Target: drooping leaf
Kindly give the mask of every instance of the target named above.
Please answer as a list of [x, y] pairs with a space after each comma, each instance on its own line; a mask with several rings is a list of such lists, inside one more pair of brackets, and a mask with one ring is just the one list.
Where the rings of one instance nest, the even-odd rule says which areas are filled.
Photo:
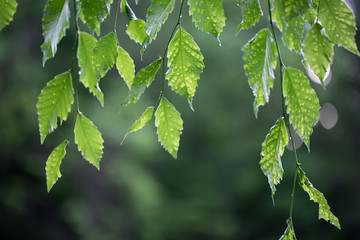
[[313, 128], [319, 116], [318, 113], [320, 109], [320, 104], [315, 92], [311, 87], [309, 81], [305, 75], [300, 71], [296, 69], [290, 68], [286, 68], [283, 74], [284, 78], [283, 83], [283, 87], [284, 95], [286, 98], [287, 112], [290, 116], [290, 122], [298, 134], [310, 150], [310, 136], [313, 132]]
[[188, 33], [182, 28], [179, 28], [171, 41], [169, 45], [167, 57], [168, 57], [168, 65], [169, 69], [165, 76], [169, 80], [169, 84], [175, 92], [189, 99], [191, 103], [196, 90], [197, 82], [204, 67], [203, 57], [198, 46], [195, 42], [192, 36]]
[[49, 193], [53, 186], [61, 176], [60, 167], [62, 160], [66, 154], [66, 147], [69, 141], [65, 140], [53, 150], [47, 160], [45, 170], [46, 170], [46, 174], [47, 190]]
[[301, 51], [301, 44], [304, 32], [304, 28], [303, 27], [305, 23], [302, 17], [298, 16], [298, 17], [293, 18], [289, 21], [287, 26], [283, 33], [283, 38], [284, 42], [290, 50], [295, 50], [295, 52], [300, 53]]
[[52, 80], [47, 83], [46, 87], [42, 89], [40, 94], [38, 98], [37, 109], [39, 124], [39, 128], [41, 139], [41, 144], [43, 143], [47, 135], [52, 132], [57, 128], [58, 124], [58, 117], [60, 121], [60, 126], [64, 120], [66, 121], [68, 113], [71, 109], [71, 106], [73, 102], [73, 98], [74, 90], [72, 85], [71, 72], [65, 72], [65, 73], [58, 75]]
[[87, 33], [81, 32], [79, 35], [79, 40], [77, 54], [80, 70], [80, 80], [84, 85], [85, 87], [89, 88], [89, 90], [93, 95], [97, 97], [101, 104], [104, 105], [103, 94], [99, 86], [98, 82], [99, 80], [98, 75], [93, 67], [93, 50], [96, 45], [97, 41], [94, 37]]
[[278, 28], [282, 33], [283, 29], [284, 31], [285, 25], [282, 14], [283, 11], [282, 8], [281, 0], [271, 0], [271, 5], [272, 17], [273, 21], [275, 21], [278, 27]]
[[131, 103], [136, 103], [142, 94], [145, 90], [152, 82], [161, 65], [162, 60], [160, 59], [142, 69], [137, 73], [131, 86], [131, 89], [129, 94], [127, 98], [124, 103], [124, 105], [127, 105]]
[[146, 124], [146, 123], [150, 121], [153, 115], [154, 109], [155, 109], [154, 106], [150, 106], [152, 107], [148, 107], [139, 119], [137, 119], [133, 125], [130, 128], [127, 132], [122, 142], [124, 141], [127, 136], [127, 135], [131, 133], [139, 130], [143, 128]]
[[223, 1], [221, 0], [188, 0], [189, 9], [189, 13], [192, 17], [192, 21], [194, 22], [196, 27], [203, 31], [218, 37], [222, 31], [225, 24], [226, 17], [224, 16]]
[[271, 128], [270, 133], [266, 136], [265, 140], [262, 144], [261, 158], [260, 165], [261, 169], [265, 175], [268, 179], [269, 184], [272, 191], [272, 195], [274, 195], [276, 190], [276, 185], [279, 184], [284, 172], [282, 166], [281, 157], [283, 154], [285, 146], [288, 144], [288, 135], [285, 123], [283, 119], [278, 119], [275, 125]]
[[307, 9], [310, 7], [311, 1], [312, 0], [281, 0], [282, 5], [283, 15], [284, 19], [288, 22], [289, 21], [293, 18], [299, 16], [301, 16], [306, 13]]
[[240, 6], [242, 10], [242, 16], [243, 20], [242, 21], [238, 26], [236, 32], [237, 33], [241, 30], [250, 28], [250, 27], [255, 25], [259, 20], [259, 19], [262, 14], [261, 8], [258, 0], [237, 0], [237, 2]]
[[116, 61], [116, 66], [120, 75], [122, 76], [129, 89], [131, 89], [131, 85], [132, 86], [135, 74], [135, 67], [133, 59], [130, 56], [124, 49], [119, 46], [118, 49]]
[[69, 27], [70, 12], [69, 8], [69, 4], [68, 0], [49, 0], [45, 6], [44, 13], [42, 20], [42, 25], [44, 41], [41, 47], [43, 54], [43, 66], [48, 58], [54, 57], [57, 50], [57, 45], [65, 34], [66, 31]]
[[16, 0], [0, 0], [0, 31], [7, 25], [11, 22], [16, 11], [17, 4]]
[[292, 223], [290, 222], [288, 222], [287, 225], [287, 227], [284, 233], [279, 240], [296, 240], [296, 238]]
[[78, 150], [81, 152], [82, 156], [99, 170], [101, 169], [99, 163], [101, 159], [103, 152], [103, 140], [100, 133], [95, 125], [81, 113], [78, 113], [76, 120], [74, 131], [75, 138], [75, 142], [78, 146]]
[[355, 54], [359, 55], [359, 53], [356, 46], [354, 37], [356, 28], [355, 23], [354, 16], [352, 12], [344, 2], [340, 0], [322, 0], [319, 9], [319, 13], [318, 18], [325, 30], [326, 34], [332, 42], [342, 46]]
[[243, 59], [245, 63], [244, 64], [245, 73], [248, 78], [248, 82], [250, 87], [253, 91], [253, 95], [255, 96], [254, 104], [254, 113], [257, 118], [258, 107], [263, 105], [269, 101], [270, 90], [273, 86], [274, 76], [274, 70], [277, 64], [276, 59], [277, 53], [275, 44], [271, 32], [267, 29], [263, 29], [258, 32], [256, 36], [247, 43], [243, 48], [244, 54]]
[[145, 40], [148, 36], [145, 29], [145, 23], [144, 21], [140, 19], [135, 19], [137, 20], [129, 20], [128, 23], [126, 32], [131, 39], [138, 43], [143, 44]]
[[113, 1], [114, 0], [77, 0], [80, 2], [81, 8], [80, 16], [83, 21], [87, 24], [88, 28], [92, 31], [96, 31], [97, 35], [100, 35], [100, 23], [104, 21], [109, 14], [110, 12], [111, 5]]
[[180, 137], [183, 127], [183, 122], [181, 118], [180, 114], [171, 103], [170, 104], [166, 98], [162, 98], [158, 107], [155, 113], [155, 125], [157, 128], [157, 132], [159, 141], [164, 148], [176, 159], [177, 157], [177, 152], [179, 147]]
[[326, 73], [326, 72], [329, 67], [332, 58], [333, 52], [333, 48], [334, 44], [329, 40], [327, 36], [326, 36], [321, 33], [322, 27], [319, 23], [315, 23], [307, 34], [303, 44], [304, 44], [304, 49], [303, 49], [305, 61], [306, 60], [314, 74], [318, 76], [322, 83], [323, 83]]
[[299, 167], [298, 170], [300, 186], [302, 187], [305, 192], [307, 192], [311, 200], [319, 204], [319, 219], [323, 219], [327, 221], [328, 221], [339, 229], [341, 229], [341, 227], [338, 218], [330, 211], [330, 207], [327, 202], [327, 201], [322, 193], [315, 188], [314, 188], [312, 184], [306, 176], [305, 172]]
[[306, 21], [311, 25], [313, 25], [315, 22], [317, 18], [318, 14], [317, 10], [318, 6], [318, 2], [316, 1], [312, 1], [312, 5], [311, 6], [304, 15], [304, 17], [303, 15], [305, 21]]

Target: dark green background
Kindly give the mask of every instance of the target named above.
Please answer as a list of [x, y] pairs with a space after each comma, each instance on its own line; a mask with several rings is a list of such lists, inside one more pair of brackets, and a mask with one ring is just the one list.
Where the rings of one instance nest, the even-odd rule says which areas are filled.
[[[273, 207], [267, 180], [259, 168], [261, 143], [281, 113], [278, 72], [269, 104], [260, 108], [259, 117], [255, 119], [252, 108], [253, 97], [244, 74], [241, 48], [260, 29], [268, 26], [266, 13], [256, 27], [235, 36], [236, 25], [241, 22], [240, 8], [232, 1], [225, 1], [226, 25], [221, 37], [222, 48], [214, 37], [195, 29], [188, 15], [188, 7], [184, 8], [182, 26], [193, 35], [205, 58], [205, 66], [193, 103], [196, 112], [191, 111], [185, 99], [167, 88], [165, 94], [181, 113], [185, 124], [176, 161], [158, 143], [153, 121], [142, 130], [129, 136], [121, 147], [120, 143], [127, 130], [148, 106], [155, 103], [161, 87], [161, 74], [157, 75], [156, 80], [136, 105], [121, 107], [127, 93], [126, 85], [114, 69], [99, 83], [105, 95], [105, 108], [79, 83], [80, 110], [95, 123], [103, 135], [105, 146], [100, 172], [83, 159], [77, 151], [73, 140], [74, 108], [66, 123], [47, 137], [41, 146], [36, 111], [37, 96], [48, 81], [71, 68], [71, 50], [74, 37], [73, 23], [60, 44], [55, 58], [48, 61], [43, 69], [40, 46], [43, 40], [41, 33], [42, 11], [46, 1], [20, 1], [13, 23], [0, 31], [0, 239], [99, 239], [103, 240], [122, 239], [168, 240], [198, 239], [279, 239], [285, 229], [290, 207], [290, 195], [295, 164], [292, 151], [286, 150], [282, 159], [285, 172], [284, 178], [277, 190]], [[298, 239], [356, 239], [359, 235], [357, 229], [360, 225], [360, 110], [360, 59], [342, 48], [335, 47], [331, 82], [325, 90], [311, 81], [312, 86], [317, 92], [321, 104], [330, 103], [336, 107], [339, 117], [336, 126], [328, 131], [318, 123], [311, 138], [311, 153], [302, 145], [298, 150], [299, 159], [310, 180], [326, 197], [333, 213], [340, 219], [341, 231], [324, 221], [317, 219], [318, 208], [301, 189], [296, 189], [294, 208], [294, 227]], [[164, 48], [177, 17], [179, 1], [176, 1], [176, 8], [152, 45], [147, 49], [141, 63], [139, 51], [140, 46], [132, 42], [124, 32], [127, 19], [123, 14], [118, 19], [118, 34], [121, 44], [135, 60], [137, 71], [163, 54]], [[62, 177], [55, 185], [50, 193], [46, 193], [45, 162], [52, 149], [69, 136], [71, 141], [61, 167]], [[299, 56], [281, 47], [285, 65], [303, 69]], [[145, 19], [145, 12], [151, 1], [140, 1], [139, 7], [129, 1], [139, 18]], [[114, 19], [111, 15], [102, 26], [102, 35], [111, 31]], [[353, 0], [355, 8], [358, 26], [360, 4]], [[267, 5], [262, 2], [263, 12], [267, 13]], [[81, 30], [88, 30], [81, 24]]]

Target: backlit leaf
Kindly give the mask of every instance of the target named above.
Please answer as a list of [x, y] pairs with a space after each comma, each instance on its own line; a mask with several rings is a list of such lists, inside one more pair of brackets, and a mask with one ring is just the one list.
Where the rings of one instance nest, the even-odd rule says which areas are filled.
[[179, 28], [171, 41], [169, 45], [168, 52], [168, 65], [169, 69], [165, 76], [169, 80], [169, 84], [175, 92], [189, 99], [190, 103], [191, 102], [196, 90], [197, 82], [204, 67], [203, 61], [203, 57], [198, 46], [195, 42], [192, 36], [183, 29]]
[[40, 94], [38, 98], [37, 109], [39, 124], [39, 128], [41, 139], [41, 145], [44, 141], [46, 136], [57, 128], [58, 124], [58, 117], [60, 121], [60, 126], [64, 120], [66, 121], [68, 113], [71, 109], [71, 106], [73, 102], [73, 98], [74, 90], [72, 85], [71, 72], [65, 72], [65, 73], [58, 75], [52, 80], [47, 83], [46, 87], [42, 89]]
[[282, 7], [281, 0], [271, 0], [271, 6], [272, 16], [272, 20], [277, 23], [278, 28], [282, 33], [283, 29], [284, 31], [285, 25], [282, 14]]
[[276, 185], [279, 184], [284, 172], [282, 166], [281, 157], [283, 154], [285, 146], [288, 144], [288, 135], [285, 123], [283, 119], [278, 119], [276, 125], [271, 128], [270, 133], [266, 136], [265, 140], [262, 144], [262, 148], [260, 166], [264, 174], [267, 176], [270, 187], [272, 191], [272, 195], [274, 195], [276, 190]]
[[281, 0], [282, 5], [283, 15], [284, 18], [287, 22], [291, 20], [291, 19], [295, 17], [304, 15], [310, 6], [311, 2], [311, 0]]
[[46, 174], [47, 190], [49, 192], [53, 186], [61, 176], [60, 167], [62, 160], [66, 154], [66, 147], [69, 141], [65, 140], [53, 150], [47, 160], [45, 170], [46, 170]]
[[283, 87], [284, 95], [286, 98], [287, 112], [290, 116], [290, 122], [298, 134], [310, 150], [310, 136], [313, 132], [313, 128], [319, 116], [318, 113], [320, 109], [319, 101], [314, 90], [311, 87], [309, 81], [305, 75], [300, 71], [296, 69], [290, 68], [286, 68], [283, 74], [284, 78], [283, 83]]
[[276, 67], [276, 58], [277, 54], [276, 47], [271, 32], [267, 29], [263, 29], [243, 47], [244, 54], [243, 59], [245, 63], [244, 64], [245, 73], [248, 78], [248, 82], [250, 87], [253, 91], [253, 95], [255, 96], [254, 107], [254, 113], [257, 118], [258, 107], [263, 105], [269, 101], [270, 90], [273, 86], [274, 76], [274, 70]]
[[140, 19], [135, 19], [137, 20], [129, 20], [128, 23], [127, 27], [126, 32], [131, 39], [138, 43], [143, 44], [145, 40], [148, 36], [145, 29], [145, 23], [144, 21]]
[[133, 59], [130, 56], [124, 49], [119, 46], [118, 49], [116, 61], [116, 66], [120, 75], [122, 76], [129, 89], [131, 89], [131, 85], [132, 86], [135, 74], [135, 67]]
[[44, 13], [42, 20], [42, 25], [44, 41], [41, 47], [43, 54], [43, 66], [48, 58], [54, 57], [57, 50], [57, 45], [65, 34], [66, 31], [69, 27], [70, 12], [69, 7], [68, 0], [49, 0], [45, 6]]
[[170, 104], [166, 98], [162, 98], [158, 107], [155, 113], [155, 125], [157, 128], [157, 132], [159, 141], [164, 148], [176, 159], [177, 157], [177, 152], [179, 147], [180, 137], [183, 127], [183, 122], [181, 118], [180, 114], [171, 103]]
[[312, 184], [306, 176], [305, 172], [300, 168], [298, 168], [299, 179], [300, 185], [303, 189], [303, 190], [309, 194], [310, 200], [313, 200], [314, 202], [319, 204], [319, 219], [323, 219], [327, 221], [328, 221], [339, 229], [341, 229], [341, 227], [337, 217], [330, 211], [330, 207], [327, 202], [327, 201], [322, 193], [315, 188], [314, 188]]
[[287, 225], [287, 227], [284, 233], [279, 240], [296, 240], [296, 238], [292, 223], [290, 222], [288, 222]]
[[218, 37], [222, 31], [225, 24], [226, 16], [225, 18], [224, 12], [223, 5], [222, 7], [223, 1], [221, 0], [188, 0], [189, 9], [189, 13], [192, 17], [192, 21], [194, 22], [196, 27], [203, 31]]
[[319, 13], [318, 18], [325, 30], [326, 34], [332, 42], [342, 46], [355, 54], [359, 55], [354, 39], [356, 26], [355, 25], [354, 16], [352, 12], [344, 2], [340, 0], [322, 0], [319, 9]]
[[17, 4], [16, 0], [0, 0], [0, 31], [7, 25], [11, 22], [16, 11]]
[[287, 26], [283, 33], [283, 38], [284, 42], [290, 50], [295, 50], [295, 52], [300, 53], [301, 49], [301, 44], [303, 36], [304, 31], [303, 27], [305, 23], [302, 17], [298, 16], [298, 17], [293, 18], [289, 21]]
[[100, 35], [100, 23], [104, 21], [109, 14], [110, 12], [111, 5], [113, 1], [114, 0], [77, 0], [80, 2], [81, 10], [80, 15], [79, 15], [86, 24], [91, 31], [96, 31], [97, 35]]
[[327, 69], [328, 69], [332, 58], [333, 52], [333, 43], [329, 40], [327, 36], [326, 36], [321, 33], [322, 27], [319, 23], [315, 23], [307, 34], [307, 35], [304, 41], [304, 57], [307, 63], [310, 67], [313, 72], [318, 76], [322, 83], [323, 83]]
[[78, 113], [76, 120], [74, 131], [75, 137], [75, 142], [78, 146], [78, 149], [81, 153], [84, 158], [92, 164], [100, 171], [99, 161], [100, 162], [103, 152], [103, 140], [101, 134], [93, 123], [93, 122], [88, 119], [80, 113]]
[[242, 16], [243, 20], [242, 21], [238, 26], [236, 32], [237, 33], [241, 30], [250, 28], [250, 27], [255, 25], [259, 20], [259, 19], [262, 14], [261, 8], [258, 0], [237, 0], [237, 2], [240, 6], [242, 10]]

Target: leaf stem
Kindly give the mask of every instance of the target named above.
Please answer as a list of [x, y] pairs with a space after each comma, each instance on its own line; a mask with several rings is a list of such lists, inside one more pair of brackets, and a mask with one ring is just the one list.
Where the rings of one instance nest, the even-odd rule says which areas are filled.
[[118, 4], [116, 12], [114, 26], [114, 30], [112, 30], [116, 33], [117, 26], [118, 16], [119, 11], [120, 7], [121, 0], [118, 0]]
[[76, 49], [79, 32], [78, 22], [77, 17], [78, 19], [77, 11], [77, 7], [76, 0], [73, 0], [73, 4], [75, 17], [75, 35], [72, 50], [72, 57], [71, 70], [73, 85], [75, 89], [75, 95], [76, 99], [77, 111], [80, 112], [79, 107], [79, 100], [78, 91], [77, 76], [75, 72], [76, 53]]

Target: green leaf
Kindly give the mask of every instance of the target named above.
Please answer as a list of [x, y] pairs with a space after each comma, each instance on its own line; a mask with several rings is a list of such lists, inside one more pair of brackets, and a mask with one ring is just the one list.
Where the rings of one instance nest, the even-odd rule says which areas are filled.
[[303, 189], [303, 190], [309, 194], [310, 200], [313, 200], [314, 202], [319, 204], [319, 219], [323, 219], [327, 221], [328, 221], [339, 229], [341, 229], [341, 227], [338, 218], [330, 211], [330, 207], [327, 202], [327, 201], [322, 193], [315, 188], [314, 188], [312, 184], [306, 176], [305, 172], [299, 167], [298, 170], [300, 185]]
[[7, 25], [11, 22], [16, 11], [17, 4], [16, 0], [0, 0], [0, 31]]
[[80, 69], [80, 80], [84, 85], [85, 87], [89, 88], [89, 90], [93, 95], [97, 97], [103, 107], [104, 104], [103, 93], [102, 93], [98, 83], [99, 80], [98, 75], [93, 67], [93, 50], [96, 45], [97, 41], [94, 37], [87, 33], [81, 32], [79, 35], [79, 39], [77, 55], [78, 60]]
[[127, 27], [126, 32], [131, 39], [138, 43], [143, 44], [145, 40], [148, 36], [145, 29], [145, 23], [144, 21], [140, 19], [135, 19], [137, 20], [129, 20], [128, 23]]
[[165, 76], [169, 80], [169, 84], [175, 92], [189, 99], [191, 103], [195, 93], [197, 85], [197, 82], [204, 67], [203, 57], [198, 46], [195, 42], [192, 36], [183, 29], [179, 28], [171, 41], [169, 45], [168, 52], [168, 65], [169, 69]]
[[248, 82], [250, 87], [253, 91], [253, 95], [255, 96], [254, 107], [254, 113], [257, 118], [258, 107], [263, 105], [269, 101], [270, 90], [273, 86], [274, 76], [274, 70], [276, 67], [276, 59], [277, 53], [275, 44], [271, 32], [267, 29], [263, 29], [258, 32], [256, 36], [247, 43], [243, 48], [244, 54], [243, 59], [245, 63], [244, 64], [245, 73], [248, 78]]
[[142, 94], [145, 90], [152, 82], [161, 65], [162, 60], [160, 59], [142, 69], [137, 73], [131, 86], [131, 89], [129, 94], [127, 98], [124, 103], [125, 106], [131, 103], [136, 103]]
[[285, 25], [282, 14], [283, 10], [282, 9], [281, 0], [271, 0], [271, 6], [272, 18], [274, 22], [276, 22], [278, 28], [282, 33], [283, 29], [284, 31]]
[[131, 85], [132, 86], [135, 74], [135, 67], [133, 59], [130, 56], [124, 49], [119, 46], [118, 49], [116, 61], [116, 66], [120, 75], [122, 76], [129, 89], [131, 89]]
[[101, 38], [100, 39], [95, 45], [93, 49], [92, 59], [92, 63], [97, 79], [100, 79], [104, 77], [108, 71], [109, 70], [113, 67], [116, 61], [118, 49], [118, 45], [116, 37], [114, 32], [112, 32]]
[[326, 34], [332, 42], [342, 46], [355, 54], [359, 55], [355, 41], [354, 37], [356, 28], [355, 23], [354, 16], [352, 12], [344, 2], [340, 0], [322, 0], [319, 9], [319, 13], [318, 18], [325, 30]]
[[155, 113], [155, 125], [157, 128], [157, 132], [159, 141], [164, 148], [176, 159], [177, 157], [177, 152], [179, 147], [180, 137], [183, 127], [183, 122], [181, 118], [180, 114], [171, 103], [170, 104], [166, 98], [162, 98], [158, 107]]
[[322, 27], [319, 23], [315, 23], [307, 34], [303, 44], [304, 44], [304, 57], [307, 63], [310, 67], [314, 74], [318, 76], [322, 83], [323, 84], [327, 69], [328, 69], [332, 58], [333, 52], [333, 48], [334, 44], [329, 40], [327, 36], [326, 36], [321, 33]]
[[282, 5], [283, 15], [284, 18], [287, 22], [291, 20], [291, 19], [295, 17], [304, 15], [310, 6], [311, 2], [311, 0], [281, 0]]
[[[296, 240], [296, 238], [292, 223], [290, 222], [288, 222], [287, 225], [287, 227], [284, 233], [279, 240]], [[289, 221], [291, 221], [290, 219]]]
[[314, 90], [311, 87], [309, 81], [305, 75], [300, 71], [296, 69], [290, 68], [286, 68], [283, 74], [284, 78], [283, 83], [283, 87], [284, 95], [286, 98], [287, 112], [290, 116], [290, 122], [298, 134], [305, 143], [310, 150], [310, 136], [313, 131], [312, 127], [314, 126], [319, 116], [318, 113], [320, 109], [319, 101]]
[[44, 41], [41, 47], [43, 54], [43, 66], [48, 58], [54, 57], [57, 50], [57, 45], [65, 34], [66, 31], [69, 27], [70, 12], [69, 7], [68, 0], [49, 0], [45, 6], [44, 13], [42, 20], [42, 25]]
[[82, 153], [83, 157], [92, 164], [100, 171], [99, 161], [100, 162], [103, 152], [103, 140], [100, 133], [97, 128], [93, 123], [93, 122], [88, 119], [80, 113], [78, 113], [76, 120], [74, 131], [75, 137], [75, 142], [78, 146], [78, 150]]
[[65, 72], [65, 73], [58, 75], [52, 80], [47, 83], [46, 87], [42, 89], [40, 94], [38, 98], [37, 109], [39, 124], [39, 128], [41, 139], [41, 143], [42, 145], [47, 135], [52, 132], [57, 128], [58, 124], [58, 117], [60, 121], [60, 126], [64, 120], [66, 121], [68, 113], [71, 109], [72, 104], [74, 99], [73, 98], [74, 90], [72, 85], [72, 81], [70, 72]]
[[282, 118], [277, 120], [276, 124], [271, 128], [270, 133], [266, 136], [265, 140], [262, 144], [262, 148], [260, 165], [261, 169], [265, 175], [268, 179], [269, 184], [272, 191], [272, 197], [275, 193], [276, 189], [276, 185], [279, 184], [284, 172], [282, 166], [281, 157], [283, 154], [285, 146], [288, 144], [288, 136], [285, 123]]
[[197, 28], [203, 31], [218, 37], [222, 31], [225, 24], [226, 16], [225, 18], [224, 12], [223, 5], [222, 7], [223, 1], [221, 0], [189, 0], [187, 4], [191, 7], [189, 9], [189, 13], [192, 17], [192, 20]]
[[240, 30], [251, 28], [250, 27], [255, 25], [259, 20], [259, 19], [262, 14], [261, 8], [258, 0], [237, 0], [237, 2], [240, 6], [241, 7], [243, 20], [242, 21], [238, 26], [236, 31], [236, 35]]
[[301, 44], [303, 37], [304, 32], [304, 28], [303, 27], [305, 23], [301, 16], [297, 16], [299, 17], [292, 18], [288, 23], [284, 32], [283, 33], [283, 38], [284, 42], [290, 50], [295, 50], [295, 52], [300, 53], [301, 51]]
[[131, 133], [139, 130], [143, 128], [146, 124], [146, 123], [150, 121], [153, 115], [154, 110], [154, 106], [150, 106], [152, 107], [148, 107], [139, 119], [137, 119], [133, 125], [130, 128], [127, 132], [122, 142], [124, 141], [127, 136], [127, 135]]
[[318, 14], [317, 11], [318, 4], [315, 0], [314, 2], [313, 0], [312, 5], [304, 15], [304, 17], [303, 15], [305, 21], [306, 21], [311, 25], [313, 25], [317, 19]]
[[110, 12], [111, 5], [113, 1], [114, 0], [77, 0], [80, 2], [81, 8], [80, 16], [84, 23], [86, 23], [88, 27], [91, 31], [96, 31], [97, 35], [100, 35], [100, 23], [104, 21], [109, 14]]
[[65, 140], [53, 150], [47, 160], [45, 169], [46, 171], [47, 191], [50, 192], [50, 191], [53, 186], [61, 176], [60, 167], [62, 160], [66, 154], [66, 147], [69, 141]]

